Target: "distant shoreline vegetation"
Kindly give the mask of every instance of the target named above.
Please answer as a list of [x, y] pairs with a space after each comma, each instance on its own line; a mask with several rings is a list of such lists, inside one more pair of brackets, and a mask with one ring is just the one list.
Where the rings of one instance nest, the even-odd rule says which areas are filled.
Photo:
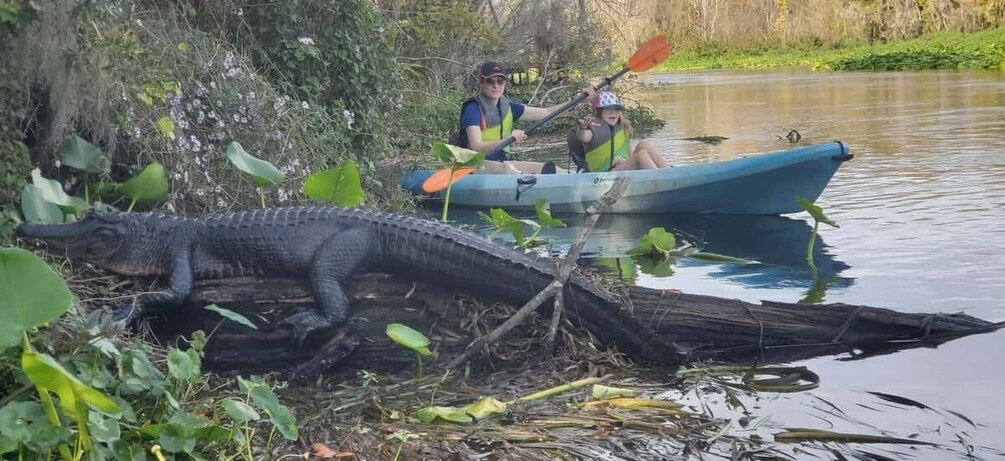
[[754, 49], [745, 49], [713, 46], [675, 51], [656, 71], [702, 70], [713, 69], [751, 69], [788, 66], [809, 67], [819, 70], [862, 71], [926, 70], [945, 69], [1005, 69], [1005, 26], [994, 29], [973, 33], [945, 32], [933, 33], [914, 39], [876, 44], [865, 44], [837, 47], [799, 47], [781, 44], [777, 47], [765, 46]]

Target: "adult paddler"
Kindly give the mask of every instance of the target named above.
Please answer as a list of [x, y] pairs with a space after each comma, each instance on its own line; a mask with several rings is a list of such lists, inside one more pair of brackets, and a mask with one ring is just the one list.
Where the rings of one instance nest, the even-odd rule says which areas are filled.
[[[486, 153], [508, 138], [513, 137], [518, 144], [528, 138], [523, 130], [512, 128], [517, 120], [537, 121], [545, 118], [562, 108], [565, 104], [559, 104], [545, 108], [526, 105], [509, 100], [505, 95], [509, 75], [506, 67], [501, 63], [490, 61], [482, 64], [478, 70], [479, 91], [476, 96], [468, 100], [462, 105], [460, 121], [459, 146]], [[540, 173], [565, 172], [565, 170], [555, 169], [552, 162], [542, 171], [546, 164], [540, 162], [518, 161], [509, 160], [505, 150], [486, 158], [482, 173]], [[595, 95], [594, 88], [587, 87], [582, 90], [591, 98]]]

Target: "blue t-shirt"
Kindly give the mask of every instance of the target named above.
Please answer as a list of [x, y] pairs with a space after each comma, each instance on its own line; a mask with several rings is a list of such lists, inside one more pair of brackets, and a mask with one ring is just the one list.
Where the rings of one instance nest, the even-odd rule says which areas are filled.
[[[460, 120], [459, 146], [467, 148], [469, 144], [467, 136], [466, 127], [472, 126], [481, 127], [481, 112], [478, 103], [474, 101], [468, 101], [463, 104]], [[520, 119], [525, 111], [525, 105], [510, 101], [510, 109], [512, 113], [514, 122]], [[505, 152], [501, 152], [491, 157], [486, 157], [487, 160], [500, 161], [506, 160], [506, 156]]]

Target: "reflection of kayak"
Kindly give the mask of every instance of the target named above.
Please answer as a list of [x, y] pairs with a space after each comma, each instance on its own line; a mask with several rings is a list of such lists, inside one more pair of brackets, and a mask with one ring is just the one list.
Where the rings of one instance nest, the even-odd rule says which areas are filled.
[[[655, 227], [663, 227], [704, 251], [759, 262], [753, 265], [708, 262], [691, 258], [676, 258], [669, 269], [697, 266], [716, 267], [707, 275], [747, 286], [768, 288], [802, 286], [812, 283], [806, 261], [806, 249], [812, 226], [804, 220], [778, 216], [668, 214], [610, 215], [601, 215], [583, 249], [583, 264], [596, 268], [600, 272], [628, 282], [634, 283], [639, 274], [634, 260], [626, 255], [627, 251], [637, 245], [640, 237]], [[818, 236], [814, 248], [814, 259], [821, 279], [835, 278], [831, 283], [841, 286], [848, 286], [854, 280], [841, 275], [850, 266], [835, 256], [832, 247], [826, 244], [827, 231]], [[563, 255], [578, 235], [582, 218], [559, 215], [569, 227], [545, 229], [539, 237], [552, 243], [551, 250], [554, 255]], [[457, 209], [450, 214], [452, 221], [474, 226], [477, 230], [488, 233], [491, 229], [474, 211]], [[518, 213], [518, 217], [534, 218], [530, 213]], [[643, 271], [651, 275], [664, 276], [647, 271]]]
[[[713, 213], [736, 214], [780, 214], [802, 211], [795, 198], [801, 196], [812, 201], [817, 199], [841, 163], [852, 158], [847, 147], [838, 141], [788, 150], [712, 163], [687, 165], [657, 170], [640, 170], [598, 173], [539, 175], [478, 174], [466, 176], [455, 184], [451, 196], [451, 206], [484, 208], [531, 209], [539, 198], [547, 198], [553, 212], [582, 213], [588, 205], [604, 194], [618, 177], [628, 176], [631, 182], [625, 195], [606, 212], [613, 213]], [[427, 169], [408, 172], [402, 179], [402, 187], [416, 195], [424, 195], [420, 185], [433, 173]]]

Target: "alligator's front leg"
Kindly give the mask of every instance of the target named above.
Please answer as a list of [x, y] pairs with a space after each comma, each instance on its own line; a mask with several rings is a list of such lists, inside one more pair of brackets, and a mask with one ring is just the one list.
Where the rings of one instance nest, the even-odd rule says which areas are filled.
[[373, 255], [374, 239], [370, 232], [363, 228], [353, 228], [338, 234], [331, 240], [323, 244], [314, 255], [311, 271], [311, 276], [317, 309], [292, 316], [285, 321], [294, 327], [294, 339], [299, 347], [310, 333], [323, 328], [344, 324], [348, 318], [349, 301], [342, 288], [340, 282], [349, 276], [362, 270]]
[[131, 325], [147, 315], [160, 309], [175, 307], [181, 305], [189, 296], [193, 288], [193, 272], [188, 251], [183, 251], [169, 260], [166, 268], [167, 288], [163, 291], [144, 293], [138, 296], [132, 304], [119, 309], [115, 317], [125, 325]]

